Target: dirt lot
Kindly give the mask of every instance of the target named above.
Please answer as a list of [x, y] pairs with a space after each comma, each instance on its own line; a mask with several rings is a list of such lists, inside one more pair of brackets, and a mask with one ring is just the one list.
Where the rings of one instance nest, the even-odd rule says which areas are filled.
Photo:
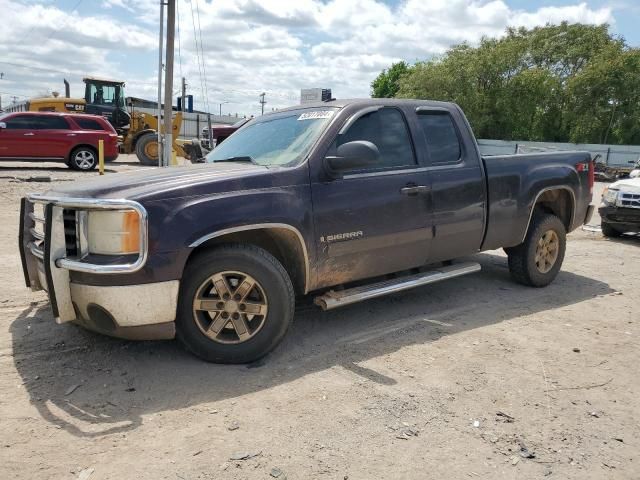
[[[31, 177], [47, 176], [57, 183], [96, 175], [71, 172], [66, 167], [0, 166], [0, 285], [0, 478], [5, 479], [281, 479], [528, 478], [640, 478], [640, 382], [638, 378], [640, 319], [640, 238], [631, 236], [615, 241], [605, 240], [598, 231], [578, 230], [570, 235], [564, 268], [555, 283], [546, 289], [529, 289], [510, 282], [505, 256], [500, 250], [474, 256], [484, 267], [481, 273], [325, 313], [308, 303], [298, 307], [294, 326], [278, 350], [257, 365], [225, 366], [201, 363], [173, 342], [126, 342], [94, 334], [73, 325], [56, 326], [44, 294], [29, 292], [23, 285], [17, 246], [18, 200], [25, 192], [45, 190], [56, 183], [24, 182]], [[124, 160], [109, 168], [119, 171], [139, 167]]]

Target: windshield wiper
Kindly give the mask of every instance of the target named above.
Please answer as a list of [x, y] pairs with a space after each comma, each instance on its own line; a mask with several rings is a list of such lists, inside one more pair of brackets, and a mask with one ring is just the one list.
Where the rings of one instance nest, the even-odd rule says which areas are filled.
[[248, 162], [253, 164], [257, 164], [251, 156], [234, 156], [236, 157], [231, 157], [223, 159], [218, 159], [213, 161], [213, 163], [224, 162]]

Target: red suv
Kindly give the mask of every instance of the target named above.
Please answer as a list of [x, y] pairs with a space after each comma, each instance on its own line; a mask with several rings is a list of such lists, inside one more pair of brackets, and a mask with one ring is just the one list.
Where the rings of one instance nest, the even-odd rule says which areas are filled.
[[0, 115], [0, 159], [25, 160], [62, 160], [72, 169], [88, 171], [95, 168], [98, 162], [98, 140], [104, 140], [104, 151], [105, 161], [114, 161], [118, 155], [118, 138], [116, 132], [109, 122], [100, 116], [49, 112], [16, 112]]

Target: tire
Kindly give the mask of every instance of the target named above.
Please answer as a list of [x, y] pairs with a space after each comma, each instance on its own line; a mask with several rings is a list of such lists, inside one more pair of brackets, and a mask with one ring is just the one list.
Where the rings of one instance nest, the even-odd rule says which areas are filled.
[[[220, 363], [245, 363], [257, 360], [272, 351], [282, 339], [293, 320], [295, 299], [294, 290], [289, 276], [280, 262], [267, 251], [252, 245], [232, 244], [209, 250], [190, 260], [184, 272], [179, 296], [176, 323], [176, 338], [191, 352], [205, 361]], [[253, 280], [256, 286], [245, 294], [242, 290], [241, 285], [249, 285]], [[249, 309], [264, 311], [264, 315], [252, 315], [247, 313]], [[231, 298], [224, 299], [222, 293], [226, 287]], [[218, 290], [221, 277], [225, 280], [226, 286]], [[237, 326], [243, 323], [244, 333]], [[199, 303], [203, 298], [207, 305]]]
[[158, 155], [157, 134], [153, 133], [145, 133], [137, 140], [135, 149], [137, 158], [141, 164], [149, 166], [158, 166]]
[[564, 258], [566, 246], [566, 228], [559, 218], [554, 215], [542, 213], [536, 213], [533, 217], [523, 244], [508, 249], [508, 265], [512, 278], [517, 282], [527, 286], [540, 287], [546, 286], [554, 280], [560, 269]]
[[601, 229], [604, 236], [610, 238], [617, 238], [621, 236], [622, 232], [616, 229], [608, 223], [607, 223], [603, 221], [601, 223]]
[[98, 156], [96, 150], [90, 147], [82, 146], [74, 149], [70, 155], [67, 164], [71, 169], [81, 171], [89, 171], [95, 169], [98, 163]]

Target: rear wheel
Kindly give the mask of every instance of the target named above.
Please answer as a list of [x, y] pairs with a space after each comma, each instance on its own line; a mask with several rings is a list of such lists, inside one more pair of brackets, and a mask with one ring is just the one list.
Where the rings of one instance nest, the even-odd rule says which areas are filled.
[[71, 152], [67, 165], [74, 170], [89, 171], [95, 168], [98, 162], [96, 151], [90, 147], [83, 147], [78, 147]]
[[278, 260], [263, 249], [250, 245], [226, 245], [199, 255], [190, 261], [184, 272], [176, 322], [177, 338], [187, 349], [206, 361], [224, 363], [244, 363], [256, 360], [267, 354], [280, 342], [293, 319], [294, 305], [294, 292], [289, 276]]
[[158, 147], [157, 134], [153, 133], [145, 133], [136, 141], [136, 156], [141, 164], [151, 166], [158, 166], [159, 149]]
[[603, 221], [601, 223], [601, 228], [602, 232], [605, 237], [613, 238], [617, 238], [621, 236], [622, 232], [616, 229], [613, 226]]
[[519, 283], [530, 286], [539, 287], [546, 286], [554, 280], [560, 269], [564, 258], [566, 246], [566, 231], [564, 225], [557, 216], [549, 214], [541, 213], [534, 215], [524, 242], [518, 246], [507, 249], [509, 270], [513, 278]]

